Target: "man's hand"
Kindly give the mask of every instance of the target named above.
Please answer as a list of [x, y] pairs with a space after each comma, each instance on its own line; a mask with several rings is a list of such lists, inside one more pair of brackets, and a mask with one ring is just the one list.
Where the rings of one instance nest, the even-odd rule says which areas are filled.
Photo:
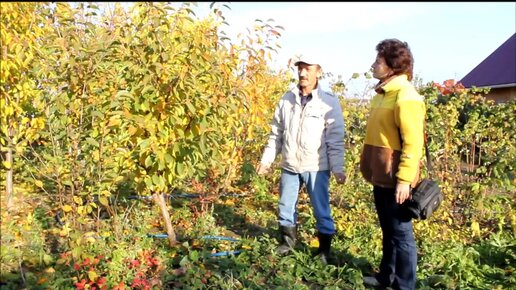
[[268, 165], [260, 163], [258, 166], [257, 170], [257, 174], [259, 175], [263, 175], [268, 173], [270, 170], [270, 165]]
[[398, 204], [401, 204], [410, 197], [410, 184], [405, 184], [397, 183], [395, 191], [395, 195], [396, 201]]
[[341, 184], [345, 183], [346, 179], [346, 175], [342, 172], [335, 172], [333, 173], [337, 183], [340, 184]]

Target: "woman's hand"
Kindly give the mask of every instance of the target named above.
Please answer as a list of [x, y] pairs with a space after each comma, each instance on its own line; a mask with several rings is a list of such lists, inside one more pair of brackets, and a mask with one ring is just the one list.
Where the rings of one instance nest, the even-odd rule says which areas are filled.
[[410, 184], [407, 184], [397, 183], [395, 191], [395, 195], [396, 201], [398, 204], [401, 204], [410, 197]]

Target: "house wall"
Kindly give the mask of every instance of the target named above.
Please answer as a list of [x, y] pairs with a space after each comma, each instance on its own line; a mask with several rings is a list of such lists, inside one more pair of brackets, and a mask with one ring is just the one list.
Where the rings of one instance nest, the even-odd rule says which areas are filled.
[[507, 88], [499, 88], [491, 89], [489, 93], [485, 95], [486, 99], [493, 100], [497, 103], [505, 103], [512, 99], [516, 99], [516, 87], [511, 87]]

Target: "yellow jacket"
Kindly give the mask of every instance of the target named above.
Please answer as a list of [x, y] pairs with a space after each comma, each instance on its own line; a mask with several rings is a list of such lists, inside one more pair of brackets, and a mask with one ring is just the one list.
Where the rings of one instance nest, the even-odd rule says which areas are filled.
[[408, 80], [406, 75], [400, 75], [395, 77], [382, 86], [383, 92], [376, 95], [372, 98], [370, 113], [367, 123], [365, 140], [360, 162], [360, 170], [365, 179], [374, 185], [389, 188], [394, 188], [397, 182], [405, 184], [409, 184], [413, 187], [418, 183], [420, 162], [424, 143], [424, 133], [425, 107], [423, 98]]

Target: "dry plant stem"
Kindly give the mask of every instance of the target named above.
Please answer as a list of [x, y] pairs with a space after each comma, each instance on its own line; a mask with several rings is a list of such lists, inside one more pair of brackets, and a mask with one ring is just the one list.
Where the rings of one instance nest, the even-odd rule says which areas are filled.
[[157, 193], [153, 195], [153, 197], [155, 202], [160, 208], [162, 216], [166, 226], [166, 229], [170, 246], [172, 247], [177, 244], [176, 236], [171, 222], [170, 217], [163, 193]]

